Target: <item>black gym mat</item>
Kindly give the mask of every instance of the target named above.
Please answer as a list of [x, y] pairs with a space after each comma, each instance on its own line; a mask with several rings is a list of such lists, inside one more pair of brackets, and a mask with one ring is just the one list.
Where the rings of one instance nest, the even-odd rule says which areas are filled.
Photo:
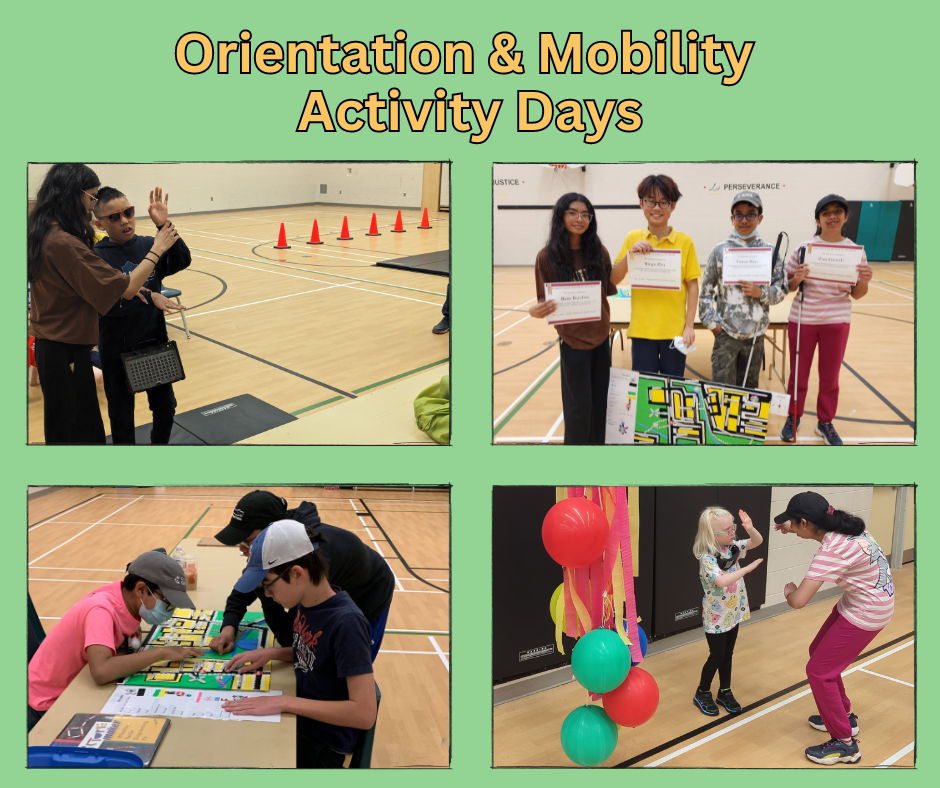
[[375, 266], [392, 268], [448, 277], [450, 270], [450, 250], [439, 251], [379, 262]]
[[[175, 416], [169, 445], [230, 445], [295, 420], [296, 417], [254, 397], [246, 394], [213, 403]], [[151, 427], [150, 423], [136, 427], [135, 434], [137, 444], [149, 444]], [[112, 442], [109, 435], [108, 443]]]

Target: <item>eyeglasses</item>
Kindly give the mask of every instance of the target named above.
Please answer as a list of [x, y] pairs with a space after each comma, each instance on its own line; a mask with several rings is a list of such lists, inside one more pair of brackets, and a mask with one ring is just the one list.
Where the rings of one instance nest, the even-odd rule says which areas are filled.
[[92, 202], [92, 208], [96, 205], [98, 201], [97, 197], [82, 189], [82, 193], [86, 195]]
[[170, 610], [175, 609], [175, 605], [171, 604], [167, 598], [157, 589], [151, 590], [148, 586], [148, 592], [153, 596], [164, 603]]
[[713, 532], [717, 535], [725, 534], [732, 535], [736, 532], [737, 526], [734, 524], [722, 530]]
[[268, 582], [262, 582], [261, 588], [264, 592], [268, 592], [272, 588], [274, 584], [280, 580], [284, 579], [290, 570], [290, 566], [276, 576], [272, 581]]
[[749, 221], [755, 221], [758, 217], [758, 213], [752, 212], [747, 214], [735, 213], [733, 215], [733, 219], [738, 222], [746, 220]]
[[644, 198], [642, 200], [643, 205], [648, 208], [666, 208], [674, 204], [672, 201], [657, 201]]
[[109, 214], [106, 217], [110, 222], [115, 223], [119, 222], [122, 215], [128, 219], [132, 218], [135, 214], [135, 209], [133, 205], [121, 211]]
[[583, 221], [589, 222], [592, 220], [593, 216], [590, 212], [580, 212], [573, 210], [569, 210], [565, 212], [567, 217], [568, 218], [573, 221], [580, 217]]

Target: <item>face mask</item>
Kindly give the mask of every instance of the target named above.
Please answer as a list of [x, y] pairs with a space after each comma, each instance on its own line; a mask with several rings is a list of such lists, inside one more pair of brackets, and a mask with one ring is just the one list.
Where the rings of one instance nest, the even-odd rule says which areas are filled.
[[143, 603], [143, 597], [141, 597], [141, 605], [139, 609], [139, 614], [141, 619], [152, 626], [156, 626], [164, 623], [172, 617], [172, 613], [163, 601], [156, 597], [156, 603], [152, 609], [148, 609]]
[[756, 227], [751, 233], [747, 235], [743, 235], [737, 231], [737, 229], [733, 227], [732, 230], [733, 234], [738, 238], [743, 240], [747, 240], [754, 237], [757, 234], [758, 230]]

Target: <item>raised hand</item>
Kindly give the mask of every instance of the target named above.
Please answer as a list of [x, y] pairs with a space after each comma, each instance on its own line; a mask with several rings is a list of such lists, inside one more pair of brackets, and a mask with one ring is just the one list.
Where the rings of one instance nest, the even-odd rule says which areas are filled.
[[163, 226], [168, 221], [168, 193], [164, 196], [161, 187], [156, 187], [150, 193], [150, 202], [148, 210], [151, 219], [158, 228]]
[[743, 510], [739, 509], [739, 517], [741, 521], [742, 527], [750, 534], [754, 530], [754, 526], [752, 521], [748, 514]]

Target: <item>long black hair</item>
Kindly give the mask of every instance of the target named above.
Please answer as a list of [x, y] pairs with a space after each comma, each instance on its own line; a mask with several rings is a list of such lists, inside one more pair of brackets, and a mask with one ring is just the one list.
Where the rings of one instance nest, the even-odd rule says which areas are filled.
[[866, 531], [866, 524], [862, 519], [845, 511], [834, 509], [832, 514], [826, 514], [821, 517], [819, 522], [811, 522], [817, 528], [829, 532], [834, 532], [850, 536], [859, 536]]
[[38, 191], [36, 204], [28, 218], [27, 225], [27, 267], [28, 281], [35, 282], [40, 273], [42, 246], [53, 224], [57, 223], [65, 232], [76, 237], [90, 249], [94, 243], [94, 233], [82, 201], [82, 192], [101, 186], [100, 181], [95, 172], [84, 164], [76, 163], [58, 163], [51, 167]]
[[548, 254], [548, 265], [551, 281], [564, 282], [577, 280], [569, 234], [564, 223], [565, 214], [572, 203], [580, 201], [586, 205], [593, 218], [582, 235], [580, 247], [584, 269], [584, 277], [586, 281], [599, 280], [606, 283], [608, 276], [601, 251], [602, 244], [597, 231], [597, 219], [592, 203], [585, 195], [571, 192], [559, 198], [553, 209], [548, 240], [545, 247]]

